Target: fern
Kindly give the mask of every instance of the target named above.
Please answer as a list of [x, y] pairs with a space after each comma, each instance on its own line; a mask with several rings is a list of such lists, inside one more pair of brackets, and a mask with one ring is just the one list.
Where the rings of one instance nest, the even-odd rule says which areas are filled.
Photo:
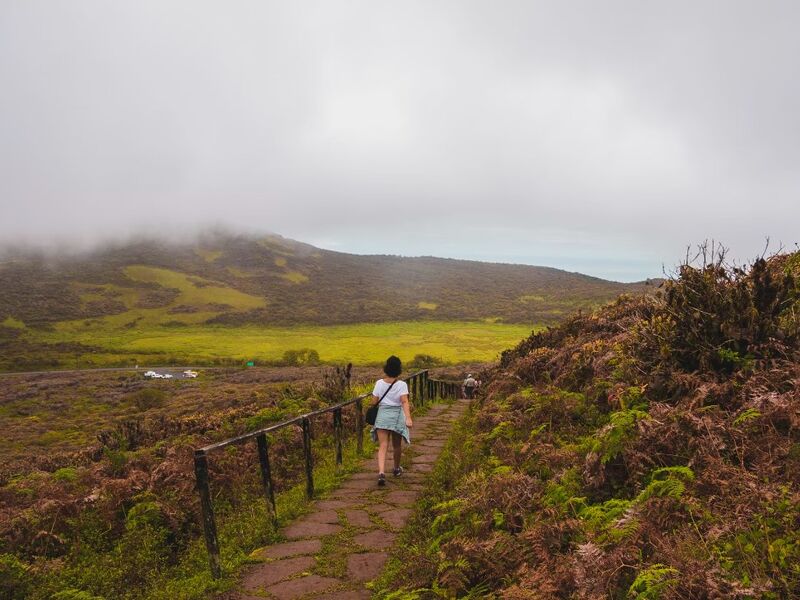
[[656, 600], [662, 597], [663, 594], [678, 583], [677, 575], [679, 574], [678, 570], [660, 563], [657, 563], [639, 572], [636, 578], [629, 588], [626, 596], [631, 599], [642, 600]]
[[733, 426], [738, 426], [743, 424], [747, 422], [758, 418], [762, 416], [762, 413], [758, 409], [752, 408], [748, 408], [741, 413], [733, 422]]
[[637, 408], [632, 408], [611, 413], [609, 424], [600, 431], [602, 435], [593, 441], [591, 450], [599, 455], [603, 464], [615, 458], [622, 450], [625, 443], [633, 436], [637, 421], [649, 418], [649, 414]]
[[678, 466], [662, 467], [654, 470], [650, 475], [651, 480], [664, 480], [668, 478], [680, 478], [688, 482], [695, 480], [695, 475], [692, 469], [686, 466], [676, 465]]
[[483, 599], [487, 598], [489, 596], [490, 586], [485, 583], [480, 583], [469, 590], [466, 595], [462, 596], [462, 599], [466, 600]]
[[440, 513], [435, 518], [431, 526], [431, 530], [435, 537], [434, 537], [429, 546], [429, 552], [438, 552], [441, 544], [462, 534], [466, 527], [461, 523], [463, 514], [462, 513], [465, 504], [463, 500], [458, 498], [436, 504], [433, 508], [433, 510]]
[[493, 521], [494, 527], [499, 529], [503, 527], [505, 523], [505, 516], [503, 512], [497, 509], [493, 509]]
[[601, 504], [590, 505], [586, 506], [578, 512], [578, 516], [585, 522], [589, 528], [596, 531], [603, 529], [622, 517], [631, 505], [631, 501], [618, 499], [612, 499]]
[[435, 504], [432, 510], [439, 513], [434, 520], [431, 527], [433, 531], [439, 531], [442, 525], [443, 525], [450, 520], [456, 520], [460, 515], [465, 502], [461, 499], [458, 498]]
[[685, 491], [685, 483], [693, 481], [695, 477], [694, 473], [689, 467], [681, 466], [673, 466], [669, 467], [664, 467], [654, 470], [651, 474], [650, 481], [646, 487], [639, 494], [636, 499], [636, 503], [642, 503], [653, 497], [668, 497], [679, 500]]
[[489, 442], [499, 438], [508, 439], [512, 439], [514, 431], [512, 422], [507, 421], [502, 421], [496, 425], [486, 438]]
[[385, 595], [379, 596], [383, 600], [421, 600], [424, 592], [428, 592], [431, 590], [424, 588], [420, 588], [413, 590], [399, 590], [391, 592]]

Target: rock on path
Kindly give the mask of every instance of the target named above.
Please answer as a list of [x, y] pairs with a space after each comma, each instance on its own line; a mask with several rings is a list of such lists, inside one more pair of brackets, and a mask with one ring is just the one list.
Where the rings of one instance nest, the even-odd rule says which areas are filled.
[[[432, 469], [450, 432], [453, 422], [463, 414], [468, 405], [468, 401], [457, 401], [451, 405], [437, 404], [424, 416], [416, 419], [412, 432], [412, 446], [404, 448], [404, 463], [409, 465], [401, 477], [395, 479], [389, 471], [386, 487], [381, 488], [376, 485], [376, 458], [363, 460], [360, 471], [352, 475], [326, 499], [315, 502], [312, 512], [296, 520], [280, 532], [288, 541], [269, 546], [253, 553], [255, 559], [263, 561], [245, 574], [235, 597], [239, 600], [287, 600], [303, 598], [348, 599], [363, 599], [371, 597], [364, 584], [378, 576], [387, 560], [392, 545], [412, 514], [411, 508], [423, 487], [425, 477]], [[386, 469], [391, 469], [391, 450]]]

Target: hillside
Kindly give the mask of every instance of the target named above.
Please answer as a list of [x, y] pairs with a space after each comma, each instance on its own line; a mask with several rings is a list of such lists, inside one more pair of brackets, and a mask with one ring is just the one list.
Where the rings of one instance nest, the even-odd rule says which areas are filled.
[[362, 256], [324, 250], [276, 236], [256, 237], [209, 234], [192, 243], [174, 244], [146, 241], [110, 246], [85, 254], [52, 256], [20, 251], [7, 251], [0, 263], [0, 322], [8, 329], [16, 327], [46, 327], [60, 321], [101, 320], [110, 325], [131, 328], [170, 324], [280, 325], [311, 324], [321, 325], [412, 320], [484, 320], [514, 323], [554, 323], [578, 309], [589, 310], [623, 293], [648, 288], [643, 284], [622, 284], [544, 267], [487, 263], [426, 257]]
[[657, 297], [624, 298], [592, 315], [574, 317], [558, 327], [531, 336], [503, 355], [500, 365], [482, 376], [486, 384], [471, 418], [462, 424], [443, 460], [416, 523], [383, 581], [381, 590], [406, 589], [405, 600], [433, 597], [477, 597], [519, 599], [574, 598], [800, 598], [800, 265], [800, 252], [757, 261], [748, 269], [728, 269], [717, 256], [696, 267], [686, 265]]

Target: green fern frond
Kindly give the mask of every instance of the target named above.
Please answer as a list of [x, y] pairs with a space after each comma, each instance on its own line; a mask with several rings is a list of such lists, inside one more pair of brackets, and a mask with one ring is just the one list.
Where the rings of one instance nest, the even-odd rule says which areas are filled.
[[627, 594], [628, 599], [643, 600], [658, 600], [667, 591], [678, 583], [677, 575], [679, 574], [678, 570], [660, 563], [657, 563], [639, 572], [636, 578], [629, 588]]
[[743, 424], [747, 422], [758, 418], [762, 416], [762, 413], [758, 409], [752, 408], [748, 408], [741, 413], [733, 422], [733, 426], [738, 426]]

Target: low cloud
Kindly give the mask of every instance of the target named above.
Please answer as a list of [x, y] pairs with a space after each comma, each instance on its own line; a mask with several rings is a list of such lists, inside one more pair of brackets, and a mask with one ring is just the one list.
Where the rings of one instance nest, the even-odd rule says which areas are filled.
[[0, 7], [0, 200], [0, 237], [7, 241], [92, 243], [141, 231], [173, 236], [219, 225], [242, 231], [271, 231], [345, 251], [440, 255], [549, 264], [621, 279], [649, 277], [680, 260], [687, 245], [712, 237], [723, 241], [744, 259], [759, 253], [766, 237], [791, 247], [798, 239], [800, 81], [791, 76], [800, 41], [794, 30], [800, 10], [793, 2], [677, 2], [661, 5], [636, 2], [506, 3], [469, 2], [225, 3], [148, 1], [126, 4], [81, 0], [69, 3], [9, 2]]

